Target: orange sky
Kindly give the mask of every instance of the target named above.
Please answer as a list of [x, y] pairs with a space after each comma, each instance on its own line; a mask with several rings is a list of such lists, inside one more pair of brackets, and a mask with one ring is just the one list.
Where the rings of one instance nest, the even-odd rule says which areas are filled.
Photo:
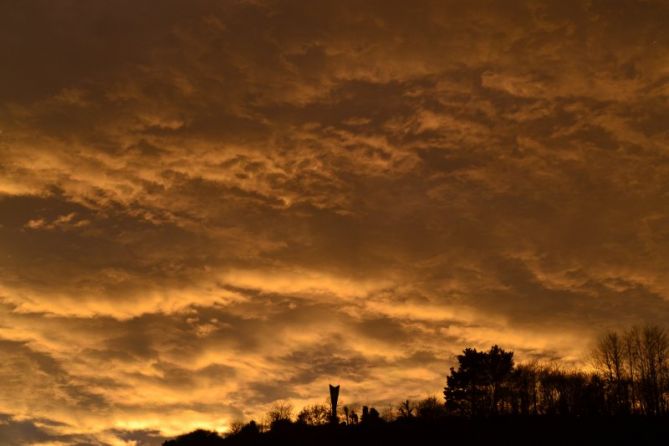
[[669, 4], [664, 1], [459, 1], [28, 0], [0, 2], [0, 359], [0, 443], [7, 445], [159, 445], [165, 437], [200, 427], [223, 430], [231, 421], [261, 416], [276, 400], [301, 405], [325, 401], [328, 383], [342, 384], [341, 404], [386, 404], [404, 399], [439, 395], [455, 355], [466, 346], [485, 348], [496, 342], [522, 359], [560, 360], [571, 366], [584, 365], [594, 337], [603, 329], [669, 321]]

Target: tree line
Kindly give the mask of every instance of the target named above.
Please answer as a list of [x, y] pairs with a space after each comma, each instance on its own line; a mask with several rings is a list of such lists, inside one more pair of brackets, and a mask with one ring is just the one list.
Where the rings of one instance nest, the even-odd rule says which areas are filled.
[[458, 358], [458, 369], [451, 368], [444, 391], [445, 403], [448, 413], [471, 416], [488, 416], [501, 414], [522, 415], [610, 416], [636, 414], [649, 416], [666, 415], [669, 411], [669, 337], [665, 329], [656, 326], [632, 327], [622, 332], [613, 331], [606, 333], [599, 339], [591, 357], [594, 371], [590, 372], [565, 370], [556, 365], [543, 365], [536, 363], [514, 365], [513, 354], [494, 345], [487, 353], [467, 348]]
[[[669, 335], [665, 329], [657, 326], [645, 326], [604, 333], [598, 340], [592, 353], [590, 370], [569, 370], [555, 363], [532, 362], [515, 364], [514, 353], [495, 345], [485, 352], [467, 347], [457, 358], [457, 367], [452, 367], [447, 375], [442, 400], [432, 397], [416, 401], [406, 400], [380, 411], [373, 407], [363, 406], [360, 413], [353, 408], [345, 405], [333, 420], [331, 408], [324, 404], [316, 404], [305, 407], [295, 414], [292, 407], [285, 403], [276, 404], [267, 414], [263, 422], [234, 422], [226, 438], [228, 444], [243, 444], [263, 433], [296, 432], [296, 429], [346, 427], [350, 429], [386, 426], [386, 434], [401, 425], [427, 425], [454, 428], [453, 420], [460, 420], [457, 425], [461, 428], [463, 420], [505, 420], [576, 419], [650, 418], [665, 419], [669, 414]], [[164, 443], [169, 446], [192, 444], [220, 444], [201, 440], [191, 443], [182, 439]], [[204, 431], [188, 434], [197, 436], [218, 435]], [[325, 441], [320, 437], [313, 441]]]

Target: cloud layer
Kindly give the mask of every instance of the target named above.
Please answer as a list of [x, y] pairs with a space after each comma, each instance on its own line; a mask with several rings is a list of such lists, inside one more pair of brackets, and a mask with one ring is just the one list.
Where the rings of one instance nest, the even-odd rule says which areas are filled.
[[520, 359], [557, 358], [578, 365], [586, 359], [589, 339], [605, 328], [669, 319], [669, 131], [665, 121], [669, 111], [669, 7], [662, 1], [449, 2], [163, 1], [158, 10], [154, 1], [34, 1], [0, 3], [0, 54], [7, 63], [0, 74], [0, 401], [0, 439], [9, 444], [159, 444], [164, 437], [200, 426], [223, 430], [235, 419], [258, 417], [277, 399], [300, 405], [325, 399], [328, 382], [342, 383], [343, 404], [381, 403], [439, 393], [454, 354], [465, 346], [486, 347], [495, 342], [516, 351]]

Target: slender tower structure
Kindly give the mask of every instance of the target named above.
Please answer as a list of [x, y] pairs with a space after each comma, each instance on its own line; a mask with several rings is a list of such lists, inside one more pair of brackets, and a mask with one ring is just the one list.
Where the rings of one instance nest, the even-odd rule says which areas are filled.
[[337, 423], [338, 419], [337, 418], [337, 405], [340, 387], [340, 385], [334, 386], [330, 384], [329, 386], [331, 402], [331, 423]]

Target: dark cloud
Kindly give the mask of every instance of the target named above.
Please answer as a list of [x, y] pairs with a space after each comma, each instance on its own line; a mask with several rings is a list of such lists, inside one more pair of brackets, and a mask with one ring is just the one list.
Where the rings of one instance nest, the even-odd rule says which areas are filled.
[[9, 446], [17, 446], [39, 442], [43, 442], [51, 439], [50, 435], [39, 427], [34, 422], [28, 421], [18, 421], [13, 419], [10, 415], [4, 414], [0, 414], [0, 440]]
[[[29, 444], [55, 443], [76, 446], [106, 446], [110, 444], [104, 441], [100, 441], [93, 436], [84, 434], [59, 434], [50, 431], [55, 427], [63, 427], [63, 424], [53, 420], [45, 419], [30, 419], [20, 420], [8, 414], [0, 414], [0, 439], [6, 446], [21, 446]], [[157, 430], [125, 430], [113, 429], [104, 433], [104, 435], [111, 435], [115, 438], [126, 441], [132, 441], [138, 446], [159, 446], [169, 438], [162, 435]]]
[[[49, 354], [33, 350], [24, 342], [1, 340], [0, 349], [4, 359], [0, 372], [4, 381], [2, 398], [5, 405], [16, 408], [21, 407], [29, 413], [38, 408], [50, 408], [54, 409], [64, 404], [72, 405], [83, 411], [88, 410], [105, 411], [108, 407], [108, 402], [103, 396], [91, 390], [76, 377], [67, 372], [61, 363]], [[17, 370], [22, 370], [22, 374], [17, 374]], [[54, 388], [59, 391], [54, 393]]]

